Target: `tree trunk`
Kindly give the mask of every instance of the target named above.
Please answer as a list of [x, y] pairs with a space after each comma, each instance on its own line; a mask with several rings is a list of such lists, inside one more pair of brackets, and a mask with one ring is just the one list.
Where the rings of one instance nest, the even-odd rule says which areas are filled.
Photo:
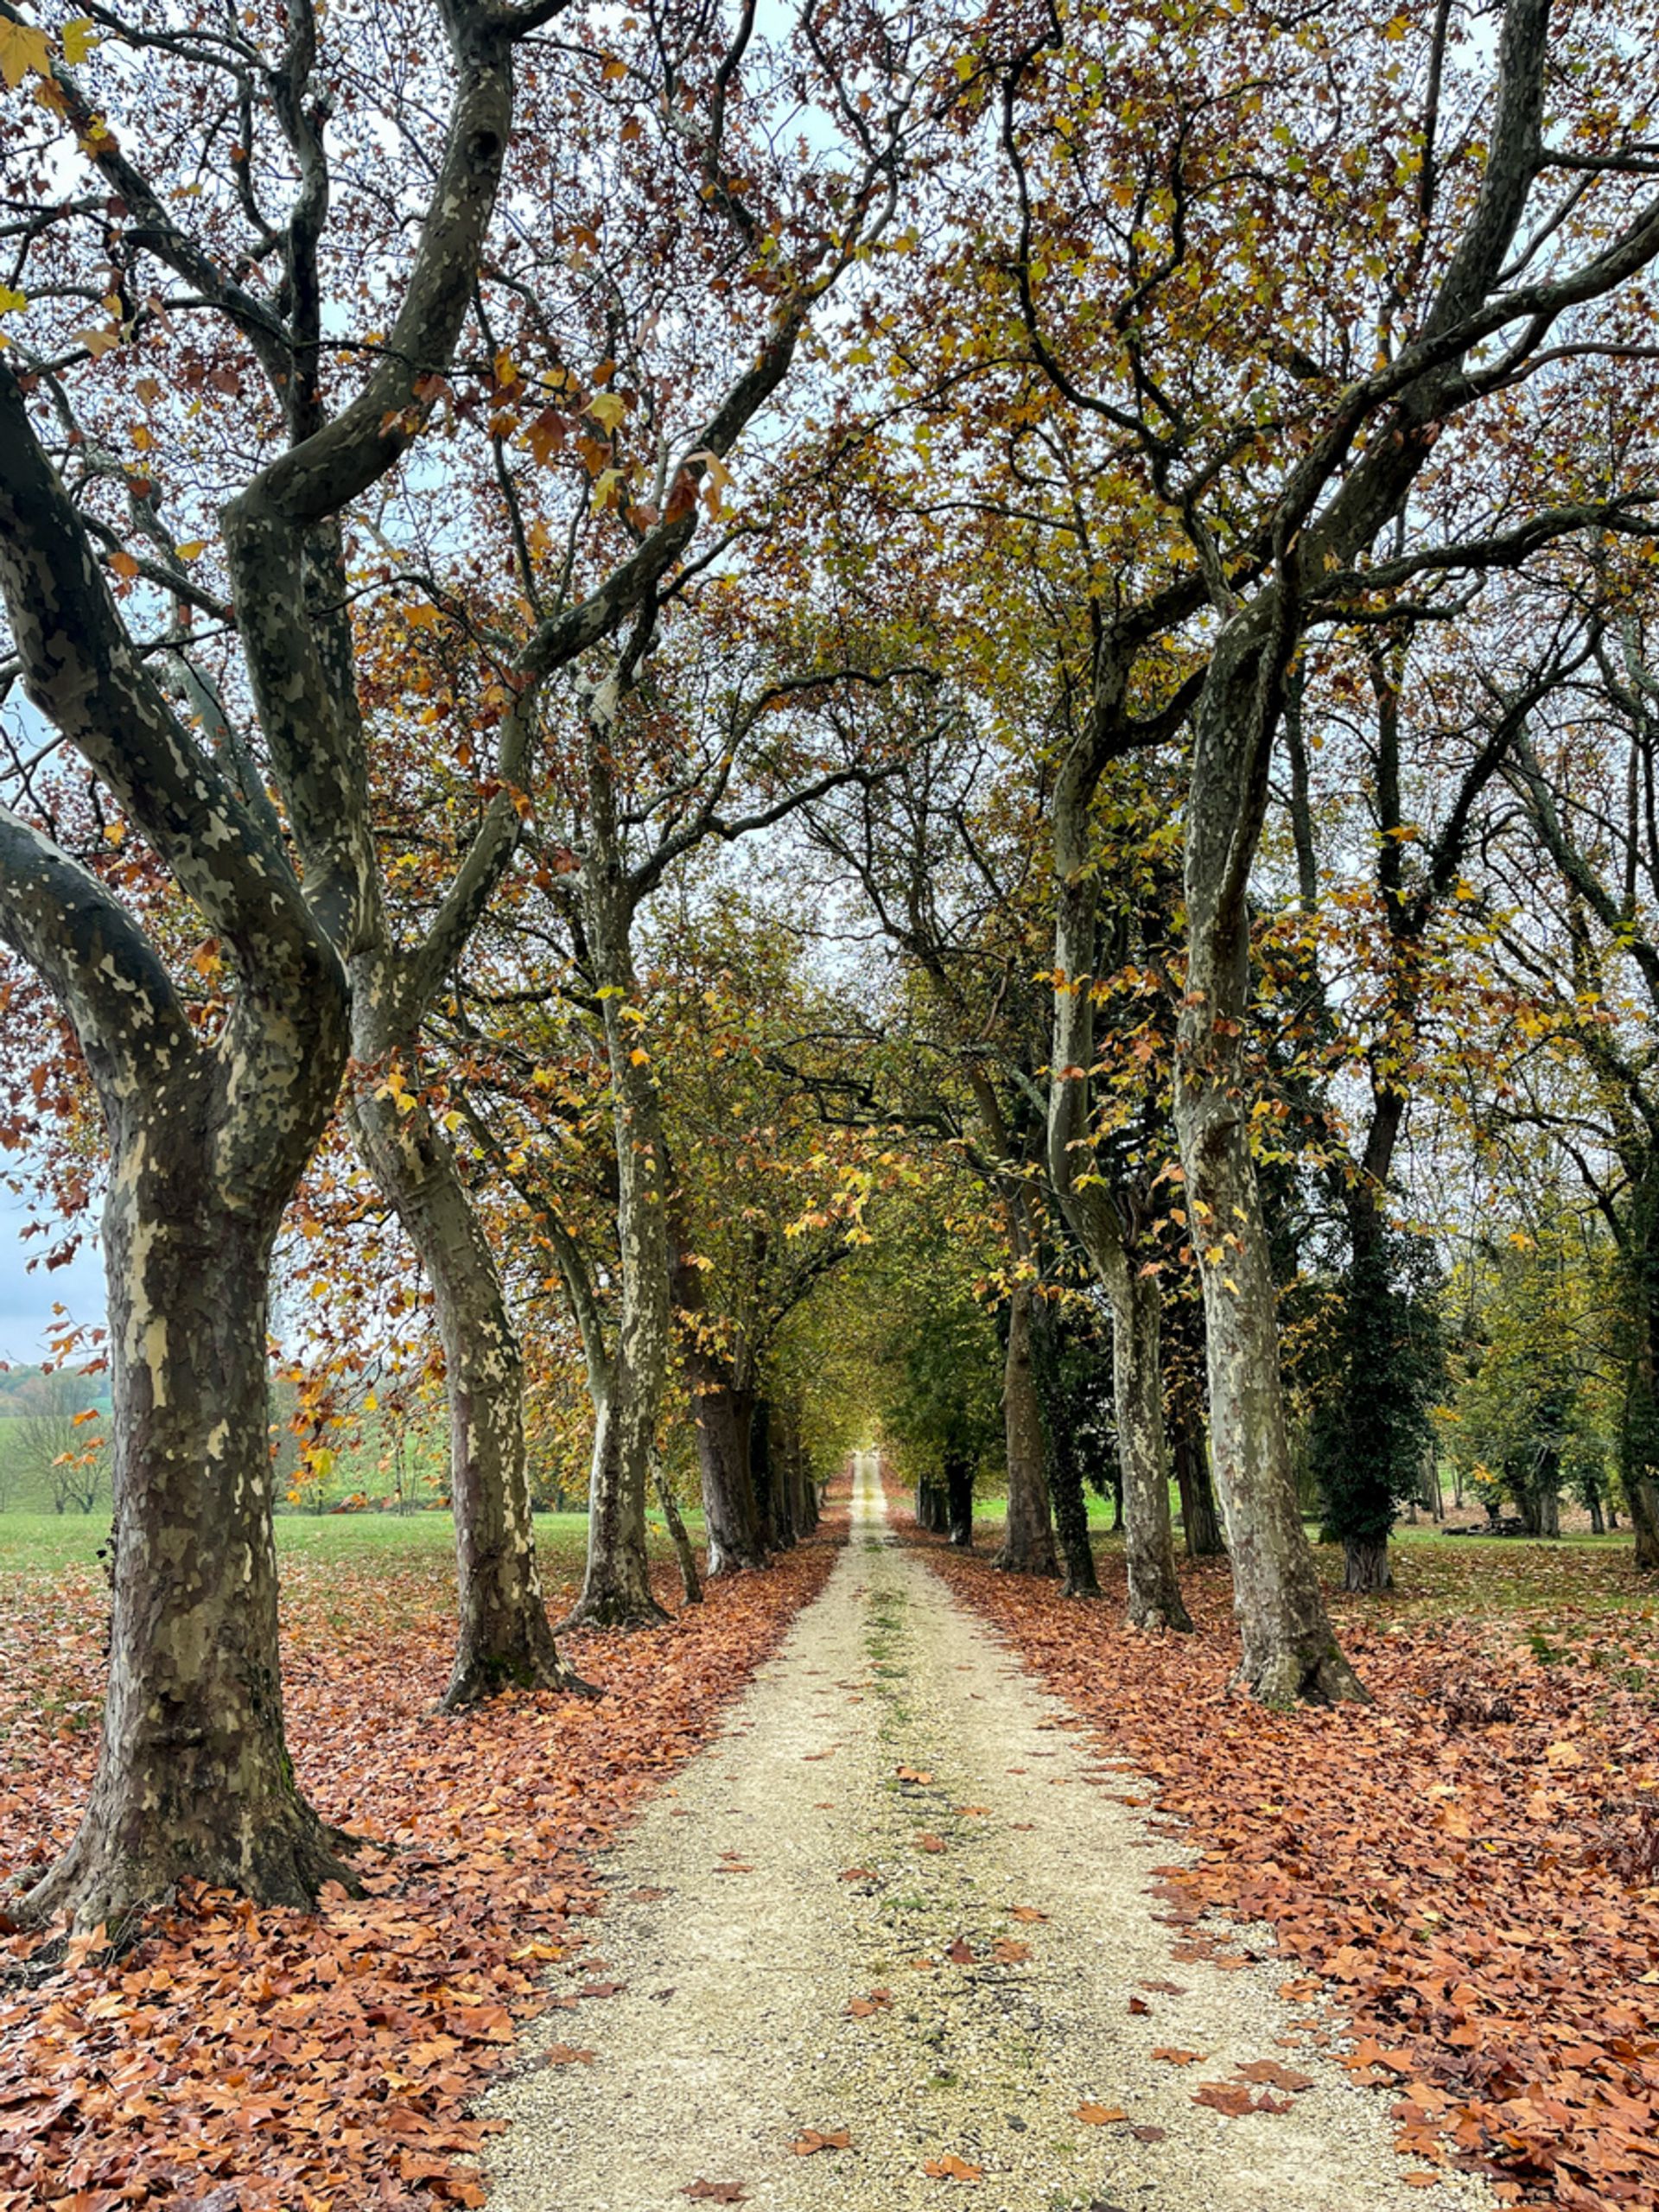
[[693, 1399], [707, 1543], [707, 1573], [711, 1580], [727, 1573], [766, 1567], [767, 1555], [760, 1534], [755, 1492], [753, 1484], [746, 1410], [728, 1380], [706, 1380]]
[[1288, 652], [1281, 603], [1270, 594], [1248, 613], [1232, 616], [1220, 629], [1195, 719], [1185, 825], [1185, 879], [1189, 954], [1177, 1052], [1175, 1108], [1192, 1239], [1198, 1256], [1205, 1300], [1214, 1472], [1226, 1520], [1243, 1649], [1239, 1683], [1268, 1705], [1365, 1698], [1366, 1694], [1334, 1638], [1302, 1524], [1287, 1433], [1280, 1365], [1275, 1290], [1249, 1142], [1250, 1084], [1242, 1051], [1251, 991], [1248, 877], [1263, 816], [1279, 677]]
[[707, 1576], [711, 1580], [730, 1573], [765, 1567], [766, 1558], [752, 1470], [748, 1405], [740, 1400], [729, 1357], [708, 1309], [698, 1256], [691, 1250], [689, 1229], [677, 1216], [671, 1224], [672, 1298], [677, 1311], [683, 1366], [693, 1413], [705, 1522]]
[[1245, 1128], [1236, 1105], [1237, 1084], [1223, 1082], [1181, 1089], [1179, 1118], [1189, 1205], [1197, 1239], [1208, 1238], [1216, 1259], [1201, 1258], [1205, 1284], [1212, 1446], [1216, 1478], [1225, 1513], [1243, 1646], [1239, 1681], [1264, 1703], [1286, 1706], [1300, 1698], [1326, 1703], [1366, 1694], [1335, 1642], [1302, 1523], [1285, 1427], [1274, 1295]]
[[974, 1488], [974, 1469], [971, 1460], [963, 1453], [946, 1453], [944, 1462], [944, 1482], [950, 1541], [954, 1547], [971, 1550]]
[[583, 921], [599, 982], [612, 1093], [618, 1198], [617, 1236], [621, 1305], [607, 1392], [598, 1416], [592, 1464], [588, 1552], [583, 1584], [568, 1624], [632, 1628], [656, 1624], [666, 1617], [651, 1592], [646, 1540], [645, 1502], [671, 1352], [671, 1301], [664, 1136], [655, 1072], [642, 1039], [630, 944], [633, 899], [620, 843], [609, 753], [617, 706], [615, 686], [603, 683], [585, 696], [591, 845], [580, 874]]
[[1119, 1459], [1122, 1475], [1129, 1619], [1137, 1628], [1191, 1630], [1192, 1623], [1180, 1593], [1174, 1558], [1163, 1410], [1160, 1348], [1161, 1298], [1158, 1279], [1125, 1263], [1113, 1287], [1115, 1395], [1117, 1414]]
[[792, 1547], [798, 1535], [791, 1489], [785, 1465], [774, 1458], [772, 1448], [771, 1408], [767, 1401], [744, 1392], [741, 1401], [751, 1483], [757, 1502], [757, 1511], [763, 1543], [770, 1552], [781, 1552]]
[[1344, 1589], [1351, 1592], [1373, 1593], [1387, 1591], [1395, 1586], [1387, 1537], [1351, 1537], [1344, 1539]]
[[[456, 1656], [442, 1706], [455, 1711], [507, 1688], [582, 1688], [558, 1653], [542, 1594], [536, 1557], [524, 1440], [523, 1359], [493, 1253], [459, 1173], [452, 1148], [417, 1095], [406, 1111], [382, 1087], [388, 1047], [359, 1020], [357, 1061], [369, 1071], [354, 1103], [351, 1123], [374, 1182], [395, 1209], [431, 1284], [445, 1366], [449, 1421], [451, 1501], [455, 1533], [460, 1620]], [[409, 1065], [414, 1059], [412, 1040], [401, 1040], [391, 1048]], [[379, 994], [360, 988], [356, 1004], [372, 1010]]]
[[688, 1605], [702, 1603], [702, 1589], [689, 1534], [659, 1458], [653, 1454], [652, 1473], [655, 1490], [676, 1554], [681, 1575], [684, 1601]]
[[1047, 1492], [1042, 1428], [1032, 1363], [1030, 1286], [1023, 1282], [1016, 1285], [1010, 1299], [1004, 1377], [1005, 1432], [1007, 1470], [1007, 1516], [1003, 1542], [991, 1564], [1005, 1571], [1047, 1575], [1058, 1571]]
[[156, 1115], [116, 1155], [104, 1219], [114, 1436], [113, 1599], [107, 1703], [92, 1796], [75, 1839], [27, 1900], [31, 1916], [70, 1910], [79, 1926], [118, 1925], [189, 1879], [234, 1889], [264, 1902], [309, 1909], [325, 1880], [353, 1881], [333, 1847], [341, 1845], [301, 1796], [285, 1745], [277, 1637], [277, 1580], [272, 1522], [274, 1475], [268, 1426], [267, 1290], [270, 1250], [284, 1190], [245, 1210], [213, 1197], [212, 1133], [169, 1131]]
[[1047, 1305], [1039, 1305], [1033, 1314], [1031, 1332], [1033, 1368], [1041, 1412], [1049, 1497], [1065, 1568], [1061, 1595], [1085, 1599], [1101, 1596], [1089, 1529], [1084, 1477], [1068, 1405], [1064, 1402], [1059, 1328], [1056, 1319]]
[[1220, 1556], [1226, 1551], [1210, 1473], [1208, 1447], [1196, 1378], [1184, 1377], [1177, 1383], [1173, 1398], [1172, 1461], [1181, 1503], [1185, 1546], [1189, 1557]]

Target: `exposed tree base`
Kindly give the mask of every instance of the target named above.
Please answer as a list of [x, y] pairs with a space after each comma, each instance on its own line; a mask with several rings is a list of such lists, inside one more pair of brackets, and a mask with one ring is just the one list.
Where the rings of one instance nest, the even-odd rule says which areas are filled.
[[1344, 1538], [1344, 1590], [1351, 1592], [1376, 1593], [1392, 1589], [1394, 1582], [1388, 1538], [1384, 1536], [1379, 1539]]
[[952, 1527], [950, 1532], [949, 1541], [952, 1547], [971, 1552], [974, 1548], [971, 1528], [957, 1525]]
[[569, 1615], [557, 1625], [556, 1635], [564, 1636], [576, 1630], [590, 1628], [631, 1630], [655, 1628], [666, 1623], [671, 1617], [648, 1592], [643, 1596], [637, 1593], [597, 1592], [583, 1595]]
[[1131, 1626], [1149, 1632], [1170, 1631], [1179, 1633], [1192, 1633], [1193, 1624], [1179, 1592], [1166, 1593], [1160, 1599], [1130, 1603], [1128, 1618]]
[[509, 1690], [550, 1692], [598, 1699], [604, 1692], [580, 1677], [552, 1649], [551, 1631], [548, 1631], [548, 1651], [528, 1656], [459, 1658], [441, 1703], [442, 1711], [451, 1713], [469, 1709]]
[[1078, 1576], [1068, 1572], [1062, 1580], [1060, 1595], [1064, 1598], [1086, 1600], [1103, 1599], [1103, 1594], [1096, 1578], [1091, 1574], [1087, 1577]]
[[[361, 1883], [339, 1852], [353, 1845], [343, 1831], [327, 1826], [303, 1800], [293, 1794], [261, 1813], [239, 1807], [238, 1820], [219, 1824], [199, 1816], [160, 1836], [154, 1819], [132, 1823], [144, 1837], [147, 1848], [130, 1851], [118, 1840], [123, 1821], [99, 1818], [96, 1802], [68, 1849], [22, 1902], [18, 1916], [27, 1923], [41, 1924], [67, 1915], [77, 1931], [103, 1927], [117, 1947], [131, 1941], [146, 1916], [175, 1904], [181, 1885], [189, 1881], [234, 1891], [262, 1904], [313, 1910], [323, 1885], [335, 1881], [353, 1896], [362, 1894]], [[233, 1839], [237, 1834], [254, 1839], [244, 1854], [237, 1851]]]
[[758, 1545], [752, 1549], [732, 1546], [721, 1546], [711, 1541], [707, 1554], [703, 1573], [705, 1580], [710, 1580], [740, 1573], [766, 1570], [771, 1564], [772, 1554]]
[[1332, 1643], [1313, 1653], [1283, 1646], [1255, 1657], [1247, 1655], [1230, 1686], [1265, 1706], [1288, 1710], [1299, 1703], [1329, 1706], [1349, 1701], [1368, 1703], [1374, 1701], [1342, 1653]]
[[992, 1556], [989, 1564], [998, 1571], [1047, 1577], [1056, 1576], [1060, 1570], [1052, 1551], [1012, 1553], [1006, 1545]]

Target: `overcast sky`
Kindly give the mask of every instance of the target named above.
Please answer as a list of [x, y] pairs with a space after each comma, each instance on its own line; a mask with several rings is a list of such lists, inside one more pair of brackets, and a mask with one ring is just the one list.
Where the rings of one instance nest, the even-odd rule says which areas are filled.
[[43, 1263], [29, 1271], [29, 1258], [41, 1250], [45, 1239], [22, 1240], [19, 1233], [29, 1219], [27, 1207], [0, 1187], [0, 1360], [25, 1364], [38, 1363], [44, 1349], [44, 1338], [54, 1320], [53, 1305], [63, 1304], [75, 1321], [85, 1324], [102, 1321], [105, 1295], [100, 1252], [86, 1243], [70, 1265], [48, 1273]]

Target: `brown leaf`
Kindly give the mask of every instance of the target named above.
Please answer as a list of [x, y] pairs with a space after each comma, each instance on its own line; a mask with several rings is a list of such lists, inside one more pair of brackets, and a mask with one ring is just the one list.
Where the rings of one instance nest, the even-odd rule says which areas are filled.
[[844, 2128], [823, 2131], [808, 2128], [790, 2145], [795, 2154], [803, 2157], [812, 2155], [828, 2149], [842, 2149], [851, 2147], [850, 2132]]
[[915, 1847], [928, 1853], [943, 1853], [946, 1847], [944, 1839], [931, 1832], [920, 1832], [913, 1838]]
[[1005, 1938], [999, 1938], [993, 1942], [991, 1957], [999, 1963], [1012, 1964], [1025, 1962], [1031, 1958], [1030, 1945]]
[[1202, 2059], [1206, 2054], [1195, 2050], [1173, 2047], [1160, 2046], [1151, 2051], [1151, 2058], [1184, 2067]]
[[1264, 2059], [1242, 2063], [1235, 2069], [1238, 2076], [1255, 2084], [1267, 2084], [1280, 2089], [1300, 2093], [1314, 2086], [1314, 2077], [1291, 2069], [1273, 2060]]
[[839, 1878], [844, 1881], [870, 1881], [879, 1878], [874, 1871], [864, 1867], [854, 1867], [841, 1871]]
[[1035, 1924], [1046, 1922], [1049, 1916], [1039, 1910], [1029, 1906], [1017, 1905], [1008, 1909], [1008, 1916], [1020, 1924]]
[[700, 2179], [684, 2188], [680, 2193], [694, 2199], [729, 2203], [748, 2201], [742, 2183], [735, 2182], [714, 2182]]
[[1128, 2001], [1128, 2009], [1130, 2015], [1150, 2015], [1151, 2008], [1144, 1999], [1132, 1995]]
[[575, 2047], [562, 2043], [556, 2043], [550, 2047], [545, 2054], [543, 2063], [552, 2066], [562, 2066], [578, 2063], [592, 2064], [596, 2054], [593, 2050]]
[[976, 1955], [965, 1938], [958, 1937], [946, 1948], [945, 1956], [954, 1963], [964, 1965], [975, 1962]]
[[951, 2152], [924, 2162], [922, 2171], [930, 2177], [955, 2179], [973, 2182], [982, 2177], [983, 2169]]
[[1104, 2106], [1096, 2102], [1084, 2101], [1076, 2108], [1074, 2117], [1088, 2125], [1099, 2126], [1119, 2123], [1127, 2120], [1128, 2113], [1120, 2107]]
[[1128, 2132], [1136, 2140], [1144, 2144], [1158, 2143], [1167, 2139], [1167, 2131], [1160, 2127], [1148, 2124], [1138, 2124], [1131, 2126]]
[[848, 2016], [855, 2018], [867, 2018], [883, 2009], [890, 2008], [892, 2001], [891, 1992], [886, 1988], [872, 1989], [866, 1997], [855, 1997], [849, 2000], [847, 2009]]

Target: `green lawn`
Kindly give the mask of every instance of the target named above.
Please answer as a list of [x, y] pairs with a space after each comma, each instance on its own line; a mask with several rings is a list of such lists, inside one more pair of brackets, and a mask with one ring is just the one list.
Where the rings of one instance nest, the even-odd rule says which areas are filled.
[[[431, 1510], [402, 1516], [370, 1511], [336, 1515], [279, 1514], [275, 1523], [278, 1554], [311, 1560], [366, 1561], [449, 1554], [454, 1539], [448, 1511]], [[110, 1529], [107, 1507], [90, 1516], [35, 1511], [0, 1513], [0, 1571], [54, 1573], [67, 1566], [91, 1563]], [[534, 1516], [538, 1548], [567, 1560], [578, 1558], [587, 1544], [587, 1516], [570, 1512]], [[672, 1558], [671, 1547], [658, 1516], [650, 1518], [652, 1556]], [[695, 1540], [702, 1536], [701, 1512], [686, 1512], [685, 1518]]]

